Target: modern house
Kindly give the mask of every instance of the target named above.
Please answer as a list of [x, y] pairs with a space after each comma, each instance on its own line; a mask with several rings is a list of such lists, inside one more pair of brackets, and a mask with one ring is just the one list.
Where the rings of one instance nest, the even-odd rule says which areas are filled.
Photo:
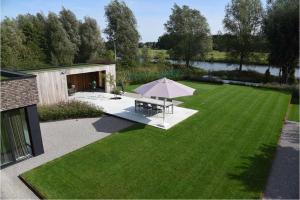
[[45, 105], [54, 104], [60, 102], [68, 101], [71, 94], [77, 91], [97, 91], [110, 92], [115, 84], [116, 73], [114, 64], [106, 65], [91, 64], [76, 66], [34, 70], [23, 72], [14, 72], [5, 70], [1, 70], [1, 104], [0, 108], [1, 114], [1, 168], [30, 157], [42, 154], [44, 151], [37, 110], [37, 104]]
[[76, 91], [84, 91], [91, 90], [91, 85], [93, 81], [97, 89], [104, 92], [111, 92], [112, 88], [111, 81], [115, 86], [115, 81], [116, 73], [115, 64], [110, 64], [106, 65], [100, 64], [87, 64], [85, 65], [80, 65], [76, 66], [55, 68], [26, 71], [29, 73], [36, 75], [37, 81], [38, 92], [39, 100], [39, 104], [44, 105], [54, 104], [60, 102], [68, 101], [68, 98], [70, 94]]
[[12, 72], [4, 70], [1, 70], [1, 104], [0, 108], [1, 114], [1, 167], [14, 163], [32, 156], [36, 156], [44, 153], [44, 151], [41, 134], [37, 110], [36, 106], [39, 100], [36, 79], [36, 75], [30, 75], [17, 72]]

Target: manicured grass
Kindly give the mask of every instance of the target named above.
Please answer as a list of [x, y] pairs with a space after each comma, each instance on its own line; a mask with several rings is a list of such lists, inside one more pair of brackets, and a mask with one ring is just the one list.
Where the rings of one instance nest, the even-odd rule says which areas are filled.
[[293, 121], [299, 122], [299, 104], [290, 104], [288, 116], [288, 120]]
[[120, 132], [25, 173], [21, 176], [46, 198], [184, 198], [260, 198], [266, 182], [275, 149], [287, 110], [290, 98], [288, 94], [276, 91], [229, 85], [213, 85], [190, 82], [183, 82], [197, 90], [194, 96], [179, 98], [185, 102], [183, 106], [199, 110], [198, 113], [167, 131], [152, 127], [138, 124]]

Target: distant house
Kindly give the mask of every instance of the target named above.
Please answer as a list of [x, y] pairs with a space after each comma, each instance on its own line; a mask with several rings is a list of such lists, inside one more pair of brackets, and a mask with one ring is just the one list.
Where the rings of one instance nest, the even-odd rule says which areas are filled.
[[32, 156], [36, 156], [44, 153], [43, 145], [40, 128], [37, 110], [38, 96], [38, 92], [36, 80], [36, 76], [20, 73], [1, 70], [1, 104], [0, 108], [1, 114], [1, 167], [9, 165]]
[[100, 64], [88, 64], [84, 65], [80, 65], [76, 66], [55, 68], [26, 71], [37, 76], [37, 83], [39, 99], [39, 104], [44, 105], [54, 104], [59, 102], [68, 101], [68, 96], [77, 91], [91, 91], [93, 83], [98, 91], [109, 92], [114, 88], [110, 85], [110, 78], [115, 86], [115, 81], [116, 73], [115, 64], [102, 65]]

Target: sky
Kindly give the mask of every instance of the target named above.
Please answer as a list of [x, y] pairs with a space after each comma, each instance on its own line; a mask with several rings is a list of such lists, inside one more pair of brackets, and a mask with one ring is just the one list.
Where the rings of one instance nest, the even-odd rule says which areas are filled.
[[[187, 5], [192, 8], [200, 11], [206, 18], [210, 27], [211, 33], [215, 34], [219, 31], [224, 32], [222, 21], [225, 15], [225, 7], [231, 0], [123, 0], [133, 12], [137, 20], [138, 26], [138, 30], [141, 36], [141, 41], [144, 42], [157, 41], [158, 37], [162, 35], [165, 32], [164, 25], [167, 21], [171, 13], [171, 9], [175, 3], [181, 6], [183, 5]], [[61, 10], [62, 6], [74, 12], [78, 19], [82, 20], [86, 15], [96, 19], [102, 32], [106, 25], [105, 14], [104, 7], [109, 4], [110, 0], [1, 0], [1, 20], [5, 17], [15, 17], [19, 14], [27, 14], [25, 13], [35, 14], [38, 12], [42, 12], [46, 15], [50, 11], [57, 13]], [[266, 0], [261, 1], [265, 5]]]

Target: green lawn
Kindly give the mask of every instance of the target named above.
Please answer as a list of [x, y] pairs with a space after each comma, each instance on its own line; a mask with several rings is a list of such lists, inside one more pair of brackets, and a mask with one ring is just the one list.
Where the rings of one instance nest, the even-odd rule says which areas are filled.
[[195, 198], [259, 198], [264, 188], [270, 168], [271, 162], [289, 103], [290, 95], [276, 91], [229, 85], [213, 85], [190, 82], [183, 82], [197, 90], [195, 96], [179, 98], [185, 102], [183, 106], [199, 110], [198, 113], [167, 131], [152, 127], [138, 124], [120, 132], [32, 170], [22, 175], [32, 187], [36, 189], [46, 198]]
[[299, 122], [299, 104], [290, 104], [290, 106], [288, 116], [288, 120], [292, 121], [296, 121]]

